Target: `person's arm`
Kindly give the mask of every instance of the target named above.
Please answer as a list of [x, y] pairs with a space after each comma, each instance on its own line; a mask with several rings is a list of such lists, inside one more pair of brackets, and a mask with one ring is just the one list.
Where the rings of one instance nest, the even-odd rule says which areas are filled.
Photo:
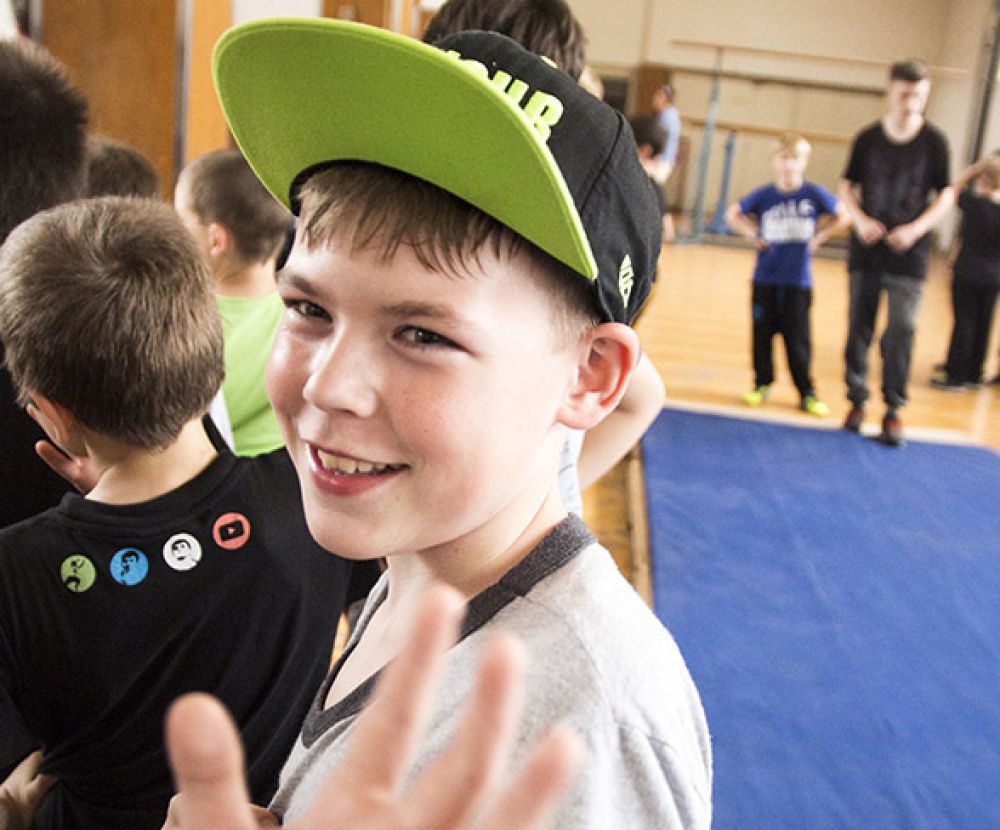
[[36, 751], [27, 756], [0, 785], [0, 830], [28, 830], [35, 812], [42, 799], [55, 782], [55, 778], [47, 775], [39, 775], [37, 771], [42, 759], [42, 752]]
[[[409, 787], [404, 786], [411, 762], [430, 719], [447, 652], [456, 639], [464, 606], [454, 590], [438, 587], [429, 591], [408, 635], [407, 645], [385, 670], [373, 698], [355, 724], [344, 760], [337, 766], [303, 818], [287, 830], [397, 830], [401, 827], [419, 827], [423, 830], [544, 830], [582, 757], [581, 742], [572, 732], [557, 726], [542, 737], [518, 776], [509, 779], [504, 771], [518, 725], [523, 694], [523, 652], [516, 641], [504, 634], [493, 640], [481, 662], [474, 691], [452, 741]], [[179, 794], [172, 798], [164, 830], [250, 830], [279, 826], [273, 815], [249, 805], [239, 739], [231, 718], [217, 701], [202, 693], [183, 697], [168, 711], [165, 741]]]
[[630, 379], [625, 393], [617, 408], [599, 424], [586, 432], [577, 467], [577, 474], [581, 489], [585, 489], [603, 476], [636, 444], [662, 409], [665, 398], [664, 384], [658, 372], [646, 355], [642, 354]]
[[767, 247], [767, 242], [758, 236], [758, 226], [756, 222], [743, 212], [739, 202], [734, 202], [727, 209], [725, 216], [727, 224], [741, 236], [752, 241], [759, 250]]
[[[917, 218], [909, 222], [891, 229], [887, 235], [887, 244], [898, 253], [904, 253], [938, 225], [955, 205], [957, 191], [953, 187], [951, 181], [948, 145], [943, 135], [939, 135], [933, 144], [929, 160], [931, 170], [930, 189], [936, 191], [935, 197]], [[931, 132], [932, 137], [938, 133]]]
[[955, 204], [955, 192], [951, 185], [942, 189], [923, 212], [914, 221], [894, 227], [886, 236], [886, 242], [896, 253], [903, 253], [908, 250], [927, 233], [938, 225]]
[[841, 230], [851, 225], [851, 218], [843, 204], [839, 201], [830, 217], [815, 234], [809, 244], [810, 253], [814, 253], [830, 238]]
[[873, 245], [885, 236], [886, 229], [883, 223], [867, 215], [861, 207], [856, 194], [856, 184], [848, 179], [840, 179], [836, 196], [847, 212], [854, 227], [855, 232], [862, 244], [869, 246]]
[[963, 170], [959, 174], [950, 184], [956, 199], [961, 192], [976, 178], [985, 166], [989, 159], [988, 155], [969, 165]]
[[667, 139], [663, 154], [663, 158], [666, 163], [672, 169], [676, 163], [676, 159], [679, 146], [679, 140], [681, 132], [681, 122], [679, 112], [675, 107], [671, 107], [666, 114], [666, 119]]

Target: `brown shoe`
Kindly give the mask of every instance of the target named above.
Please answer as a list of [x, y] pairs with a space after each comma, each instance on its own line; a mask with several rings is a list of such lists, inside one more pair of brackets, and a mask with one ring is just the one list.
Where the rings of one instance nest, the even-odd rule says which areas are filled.
[[865, 413], [865, 407], [861, 404], [854, 404], [848, 414], [842, 427], [846, 430], [856, 433], [860, 432], [861, 427], [864, 421]]
[[890, 410], [886, 412], [882, 424], [882, 431], [878, 437], [878, 441], [886, 446], [899, 447], [905, 443], [903, 437], [901, 421], [895, 411]]

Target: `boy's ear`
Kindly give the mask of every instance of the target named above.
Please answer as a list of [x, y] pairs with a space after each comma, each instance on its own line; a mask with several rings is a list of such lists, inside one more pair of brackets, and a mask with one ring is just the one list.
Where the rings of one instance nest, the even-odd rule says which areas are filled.
[[232, 247], [232, 235], [228, 228], [221, 224], [216, 222], [210, 222], [207, 227], [208, 233], [209, 253], [212, 258], [217, 258], [228, 252]]
[[75, 417], [62, 405], [37, 392], [30, 392], [27, 413], [40, 425], [52, 443], [72, 454], [81, 455], [86, 454], [86, 448], [81, 439], [79, 424]]
[[625, 392], [632, 373], [639, 359], [640, 349], [638, 337], [633, 329], [621, 323], [604, 323], [594, 327], [581, 337], [576, 379], [561, 407], [558, 416], [559, 422], [573, 429], [586, 430], [596, 425], [615, 409]]

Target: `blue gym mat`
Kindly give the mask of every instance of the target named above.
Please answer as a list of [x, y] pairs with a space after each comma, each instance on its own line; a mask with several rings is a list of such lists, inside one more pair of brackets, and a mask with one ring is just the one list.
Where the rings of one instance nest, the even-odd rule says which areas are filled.
[[1000, 455], [985, 449], [910, 441], [901, 451], [840, 430], [809, 429], [665, 409], [643, 440], [655, 608], [681, 647], [702, 697], [713, 738], [715, 830], [816, 830], [846, 828], [979, 830], [1000, 827]]

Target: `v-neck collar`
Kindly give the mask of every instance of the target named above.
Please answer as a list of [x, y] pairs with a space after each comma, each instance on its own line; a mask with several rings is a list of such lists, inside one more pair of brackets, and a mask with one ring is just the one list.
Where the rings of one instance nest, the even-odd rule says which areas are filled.
[[[497, 582], [470, 600], [460, 631], [460, 642], [482, 627], [516, 598], [525, 596], [535, 585], [565, 565], [595, 540], [580, 518], [572, 514], [555, 526], [528, 555]], [[323, 708], [329, 690], [340, 669], [353, 650], [378, 607], [385, 601], [388, 588], [388, 577], [386, 573], [375, 587], [347, 647], [323, 683], [308, 712], [302, 730], [302, 741], [307, 749], [329, 729], [337, 723], [358, 713], [367, 701], [381, 672], [374, 674], [330, 708]]]

